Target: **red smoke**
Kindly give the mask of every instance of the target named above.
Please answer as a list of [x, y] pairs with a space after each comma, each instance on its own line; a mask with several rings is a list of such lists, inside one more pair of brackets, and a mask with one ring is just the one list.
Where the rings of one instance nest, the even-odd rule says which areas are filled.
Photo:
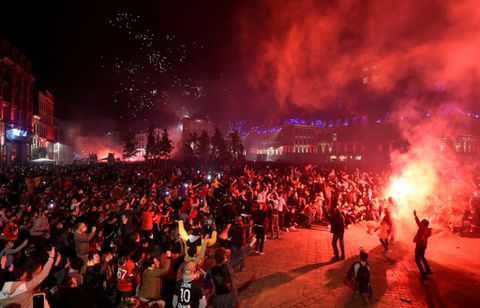
[[[408, 150], [392, 154], [392, 185], [384, 192], [397, 198], [399, 209], [397, 215], [413, 222], [411, 211], [415, 208], [422, 214], [434, 219], [440, 209], [446, 218], [453, 210], [462, 211], [469, 196], [475, 189], [472, 162], [461, 156], [452, 147], [441, 147], [441, 140], [469, 134], [463, 125], [466, 121], [443, 110], [478, 111], [480, 92], [480, 62], [477, 55], [480, 48], [480, 2], [472, 0], [445, 1], [441, 0], [420, 0], [416, 1], [394, 0], [387, 1], [359, 0], [317, 1], [313, 0], [291, 1], [250, 1], [239, 11], [238, 21], [244, 71], [260, 102], [270, 105], [275, 104], [282, 110], [295, 106], [314, 111], [341, 106], [348, 113], [361, 114], [373, 112], [392, 112], [391, 121], [397, 122], [401, 136], [408, 144]], [[403, 115], [417, 113], [420, 117], [401, 120]], [[429, 117], [425, 118], [426, 110], [430, 111]], [[480, 136], [478, 129], [474, 135]], [[446, 205], [452, 209], [443, 209]]]
[[90, 154], [96, 154], [99, 161], [108, 157], [108, 153], [113, 153], [116, 158], [124, 159], [122, 157], [123, 146], [120, 142], [112, 140], [111, 138], [103, 136], [79, 136], [74, 139], [75, 141], [75, 147], [79, 153], [81, 158], [86, 158]]
[[291, 1], [271, 1], [250, 1], [239, 11], [238, 20], [245, 73], [253, 88], [271, 105], [271, 97], [279, 106], [285, 107], [291, 104], [308, 108], [319, 109], [330, 106], [339, 100], [350, 102], [351, 107], [357, 108], [358, 92], [363, 91], [373, 94], [393, 93], [402, 96], [410, 96], [426, 91], [445, 91], [457, 101], [467, 104], [472, 97], [478, 97], [478, 70], [480, 63], [476, 58], [480, 45], [480, 5], [477, 1], [465, 0], [456, 1], [428, 0], [411, 1], [397, 0], [387, 1], [361, 0], [317, 1], [313, 0]]
[[415, 120], [397, 120], [404, 139], [409, 143], [409, 150], [405, 152], [394, 152], [391, 157], [392, 163], [391, 186], [387, 189], [386, 194], [395, 198], [399, 206], [397, 215], [411, 221], [411, 214], [414, 208], [421, 214], [433, 220], [437, 223], [446, 223], [453, 208], [463, 211], [466, 206], [465, 202], [471, 197], [476, 188], [474, 171], [479, 160], [472, 160], [472, 153], [461, 150], [457, 152], [454, 147], [470, 147], [469, 143], [460, 142], [455, 144], [455, 138], [471, 138], [468, 124], [478, 128], [478, 120], [452, 114], [444, 115], [443, 110], [449, 106], [443, 106], [429, 113], [429, 117], [421, 117], [421, 121]]

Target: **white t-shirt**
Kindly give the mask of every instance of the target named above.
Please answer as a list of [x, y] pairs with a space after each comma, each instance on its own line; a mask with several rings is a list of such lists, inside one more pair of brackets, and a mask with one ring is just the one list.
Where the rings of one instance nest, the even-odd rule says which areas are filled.
[[279, 212], [283, 212], [284, 205], [286, 204], [285, 199], [283, 197], [279, 197], [278, 202], [279, 202], [278, 205], [278, 210]]
[[277, 199], [278, 200], [272, 199], [274, 200], [271, 200], [273, 207], [274, 210], [278, 210], [279, 208], [279, 200]]
[[266, 201], [266, 196], [267, 192], [265, 191], [258, 193], [257, 198], [257, 202], [261, 203], [265, 203]]

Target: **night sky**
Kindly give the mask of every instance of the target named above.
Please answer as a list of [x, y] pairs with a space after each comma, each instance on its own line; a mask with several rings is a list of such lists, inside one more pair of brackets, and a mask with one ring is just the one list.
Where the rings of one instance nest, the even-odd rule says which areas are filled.
[[280, 2], [273, 0], [256, 1], [210, 0], [206, 1], [65, 1], [57, 3], [33, 1], [29, 4], [12, 1], [3, 4], [4, 13], [0, 22], [0, 35], [7, 38], [32, 59], [36, 79], [54, 93], [56, 102], [56, 117], [84, 128], [82, 132], [93, 133], [118, 127], [144, 129], [151, 120], [161, 127], [173, 126], [183, 113], [195, 116], [209, 116], [221, 125], [229, 121], [245, 120], [251, 124], [268, 125], [278, 120], [294, 116], [311, 118], [383, 113], [409, 107], [430, 109], [446, 103], [465, 109], [476, 108], [480, 96], [479, 65], [475, 55], [480, 47], [480, 9], [475, 0], [451, 1], [430, 0], [408, 1], [351, 1], [343, 0], [319, 1], [309, 0]]
[[[235, 44], [231, 20], [236, 7], [235, 1], [208, 1], [208, 6], [199, 1], [146, 1], [147, 5], [123, 5], [117, 1], [68, 1], [53, 5], [51, 2], [23, 4], [8, 4], [6, 18], [1, 20], [1, 35], [7, 38], [33, 61], [34, 74], [40, 85], [45, 86], [55, 94], [56, 116], [68, 122], [80, 122], [91, 129], [91, 124], [108, 126], [125, 123], [141, 127], [151, 120], [167, 125], [177, 121], [183, 109], [193, 115], [218, 115], [225, 106], [225, 101], [230, 99], [229, 82], [224, 76], [239, 69], [239, 63], [231, 60], [239, 57]], [[165, 68], [155, 70], [155, 65], [148, 61], [148, 56], [155, 53], [167, 58]], [[134, 37], [153, 33], [152, 47], [140, 49], [143, 40]], [[123, 14], [129, 15], [118, 23], [114, 20]], [[139, 90], [128, 94], [131, 84]], [[124, 28], [128, 22], [133, 25], [131, 30]], [[120, 66], [120, 73], [116, 74], [116, 64]], [[236, 83], [241, 82], [241, 78], [236, 78]], [[144, 85], [147, 76], [150, 81]], [[211, 92], [211, 88], [220, 89]], [[129, 73], [133, 66], [134, 73]]]

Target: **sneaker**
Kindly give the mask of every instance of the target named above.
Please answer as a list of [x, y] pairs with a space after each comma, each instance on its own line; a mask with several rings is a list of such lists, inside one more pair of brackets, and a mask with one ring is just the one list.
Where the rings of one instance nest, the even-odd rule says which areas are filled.
[[259, 252], [259, 255], [264, 255], [266, 253], [262, 252]]
[[341, 260], [345, 260], [345, 256], [341, 256], [337, 259]]
[[260, 253], [257, 249], [255, 252], [255, 254], [259, 254]]
[[423, 276], [418, 280], [422, 283], [427, 280], [428, 280], [428, 278], [425, 274], [425, 276]]
[[337, 261], [340, 259], [336, 256], [335, 256], [331, 258], [331, 261]]
[[426, 273], [426, 275], [431, 275], [434, 273], [430, 270], [427, 270]]
[[253, 247], [256, 242], [256, 240], [257, 240], [255, 236], [253, 236], [249, 244], [249, 245], [252, 249]]
[[289, 232], [289, 228], [287, 228], [286, 227], [285, 232]]

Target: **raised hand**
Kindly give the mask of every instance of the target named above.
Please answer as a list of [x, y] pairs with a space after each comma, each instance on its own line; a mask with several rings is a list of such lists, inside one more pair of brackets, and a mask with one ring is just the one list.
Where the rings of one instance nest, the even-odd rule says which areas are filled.
[[55, 247], [52, 247], [50, 251], [48, 251], [49, 257], [53, 259], [55, 256]]
[[5, 269], [6, 267], [7, 260], [7, 256], [5, 255], [3, 255], [0, 260], [0, 264], [2, 269]]
[[61, 256], [60, 252], [57, 252], [57, 254], [55, 262], [55, 266], [59, 266], [57, 265], [59, 264], [61, 260]]

